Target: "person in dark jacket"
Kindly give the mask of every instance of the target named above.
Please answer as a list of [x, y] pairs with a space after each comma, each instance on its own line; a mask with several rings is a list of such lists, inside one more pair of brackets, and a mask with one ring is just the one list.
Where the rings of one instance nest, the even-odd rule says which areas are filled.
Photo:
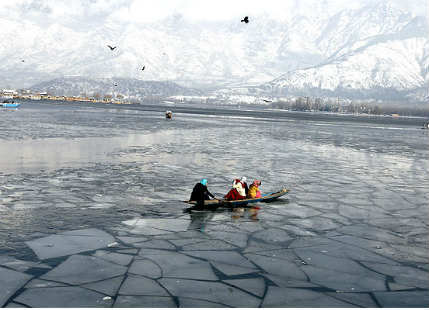
[[214, 198], [215, 196], [209, 192], [208, 188], [207, 187], [207, 179], [202, 179], [200, 182], [195, 185], [192, 192], [189, 200], [192, 201], [198, 201], [197, 206], [199, 207], [203, 207], [204, 205], [204, 200], [210, 200], [210, 197]]

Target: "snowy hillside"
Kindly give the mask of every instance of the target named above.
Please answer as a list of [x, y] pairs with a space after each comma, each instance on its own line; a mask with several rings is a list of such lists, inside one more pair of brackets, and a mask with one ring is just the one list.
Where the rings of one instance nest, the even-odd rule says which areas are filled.
[[164, 97], [178, 95], [199, 95], [198, 91], [190, 89], [180, 86], [173, 82], [143, 81], [135, 79], [116, 78], [94, 79], [90, 79], [76, 76], [70, 77], [59, 78], [37, 84], [31, 87], [32, 92], [47, 92], [52, 95], [59, 96], [87, 96], [92, 97], [96, 96], [111, 95], [115, 96], [119, 94], [128, 98], [140, 99], [149, 96], [160, 96]]
[[[367, 10], [344, 12], [338, 15], [337, 24], [342, 24], [341, 28], [331, 25], [322, 31], [324, 40], [318, 40], [320, 51], [330, 51], [325, 55], [331, 55], [318, 65], [291, 71], [264, 85], [264, 89], [274, 94], [303, 93], [314, 95], [339, 95], [351, 97], [370, 98], [397, 98], [406, 97], [412, 101], [423, 101], [428, 97], [429, 79], [429, 50], [427, 24], [423, 17], [408, 19], [406, 15], [400, 15], [389, 5], [379, 5]], [[336, 44], [337, 50], [326, 44], [341, 40], [345, 41], [345, 45]], [[329, 30], [333, 27], [337, 31], [343, 29], [341, 38], [338, 33]], [[383, 23], [376, 22], [383, 19]]]

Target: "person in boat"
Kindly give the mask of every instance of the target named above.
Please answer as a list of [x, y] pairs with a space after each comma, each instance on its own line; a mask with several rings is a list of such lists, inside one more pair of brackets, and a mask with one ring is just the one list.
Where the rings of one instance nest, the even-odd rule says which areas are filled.
[[241, 179], [236, 179], [233, 185], [233, 187], [235, 187], [240, 195], [246, 197], [246, 188], [248, 188], [246, 181], [246, 177], [242, 177]]
[[243, 185], [245, 191], [245, 195], [247, 198], [249, 187], [248, 189], [248, 184], [246, 183], [247, 179], [245, 176], [242, 176], [241, 179], [240, 179]]
[[250, 185], [247, 197], [250, 198], [259, 198], [261, 197], [261, 193], [259, 189], [260, 184], [261, 186], [261, 181], [259, 180], [254, 180], [252, 184]]
[[201, 206], [200, 207], [204, 206], [204, 200], [210, 200], [210, 196], [212, 198], [216, 197], [211, 193], [210, 193], [207, 187], [207, 183], [208, 183], [207, 179], [202, 179], [200, 182], [195, 185], [192, 192], [189, 200], [192, 201], [198, 201], [197, 206]]
[[246, 199], [246, 194], [244, 184], [241, 179], [234, 179], [231, 190], [223, 197], [227, 200], [237, 200]]

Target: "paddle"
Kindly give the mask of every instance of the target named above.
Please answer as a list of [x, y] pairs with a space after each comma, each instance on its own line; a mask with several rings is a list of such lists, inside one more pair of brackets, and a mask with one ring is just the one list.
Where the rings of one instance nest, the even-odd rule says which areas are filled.
[[[223, 201], [224, 200], [223, 195], [218, 193], [214, 193], [214, 196], [216, 196], [212, 199], [220, 200], [218, 201]], [[218, 196], [222, 197], [223, 198], [216, 197]]]

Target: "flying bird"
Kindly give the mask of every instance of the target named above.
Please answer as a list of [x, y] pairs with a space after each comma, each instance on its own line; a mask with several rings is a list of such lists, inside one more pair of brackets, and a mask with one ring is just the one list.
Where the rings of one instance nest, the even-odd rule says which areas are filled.
[[144, 71], [145, 70], [145, 66], [143, 66], [141, 70]]
[[264, 99], [263, 99], [263, 101], [268, 103], [273, 101], [270, 100]]
[[245, 22], [247, 24], [249, 21], [248, 16], [245, 16], [241, 21], [241, 22]]
[[112, 52], [116, 47], [117, 46], [113, 47], [111, 45], [107, 45], [107, 47], [109, 47]]

